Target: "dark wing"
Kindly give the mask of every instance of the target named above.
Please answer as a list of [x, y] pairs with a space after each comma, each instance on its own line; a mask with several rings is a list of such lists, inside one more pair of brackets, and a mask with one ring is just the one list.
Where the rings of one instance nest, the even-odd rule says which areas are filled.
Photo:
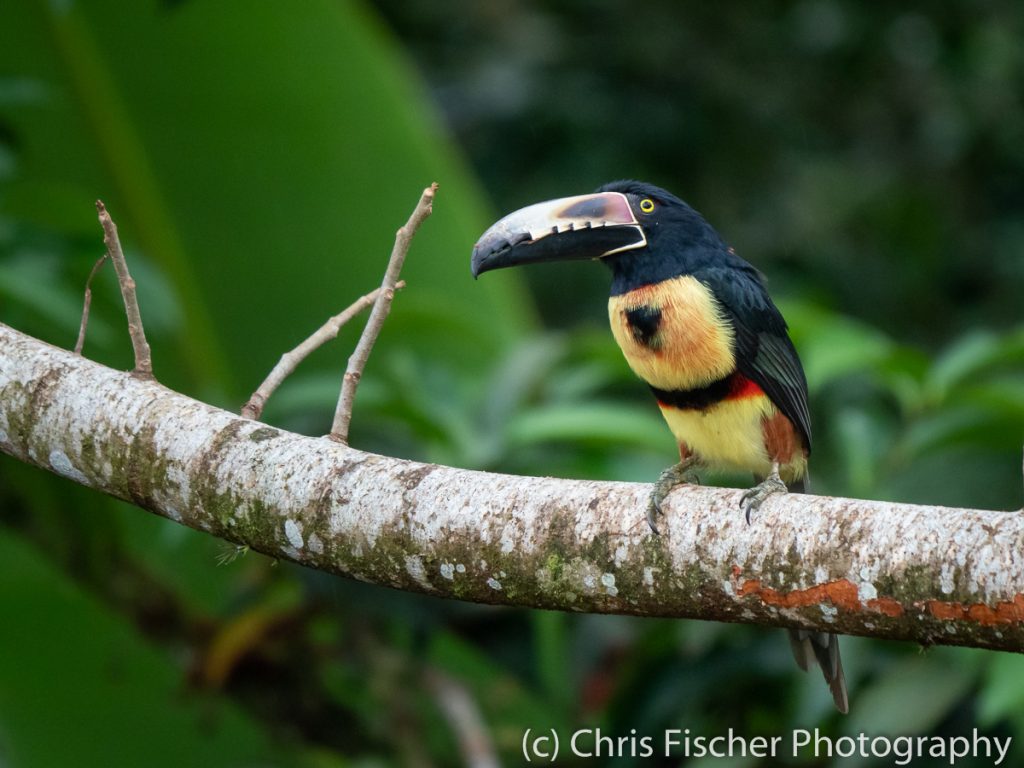
[[796, 351], [789, 337], [786, 322], [768, 294], [756, 269], [736, 256], [725, 266], [704, 267], [693, 275], [709, 287], [732, 323], [735, 333], [737, 367], [742, 374], [759, 385], [776, 407], [788, 418], [803, 437], [809, 452], [812, 444], [805, 375]]

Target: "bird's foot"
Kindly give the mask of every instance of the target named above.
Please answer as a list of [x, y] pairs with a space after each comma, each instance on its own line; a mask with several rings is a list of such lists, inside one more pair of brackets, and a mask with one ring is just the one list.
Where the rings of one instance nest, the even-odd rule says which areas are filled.
[[656, 535], [661, 535], [656, 523], [657, 518], [663, 515], [662, 504], [667, 495], [678, 485], [686, 483], [696, 484], [700, 483], [697, 471], [702, 464], [696, 456], [690, 456], [682, 461], [665, 469], [660, 475], [649, 498], [647, 510], [647, 522], [652, 532]]
[[788, 493], [788, 488], [779, 475], [779, 467], [777, 463], [773, 463], [771, 472], [762, 482], [745, 492], [741, 497], [740, 506], [744, 511], [747, 524], [751, 524], [751, 515], [758, 510], [766, 499], [778, 493]]

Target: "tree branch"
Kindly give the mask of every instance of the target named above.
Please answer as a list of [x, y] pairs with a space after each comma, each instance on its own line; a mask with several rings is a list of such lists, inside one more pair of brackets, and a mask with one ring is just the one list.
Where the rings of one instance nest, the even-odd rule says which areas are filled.
[[129, 271], [119, 239], [116, 225], [101, 200], [97, 200], [96, 204], [99, 220], [104, 231], [104, 239], [108, 254], [116, 270], [128, 321], [128, 328], [134, 351], [135, 367], [133, 373], [138, 377], [153, 378], [151, 352], [146, 338], [136, 295], [136, 284]]
[[[336, 338], [342, 327], [357, 314], [375, 302], [383, 288], [378, 288], [362, 296], [340, 313], [333, 316], [316, 331], [290, 352], [284, 353], [276, 365], [242, 408], [241, 416], [251, 419], [259, 419], [266, 402], [273, 393], [304, 359], [329, 340]], [[394, 286], [395, 291], [405, 287], [405, 281], [399, 281]]]
[[427, 686], [432, 692], [441, 710], [455, 734], [458, 742], [463, 763], [468, 768], [500, 768], [500, 764], [491, 738], [475, 701], [466, 687], [440, 670], [428, 667], [424, 675]]
[[578, 611], [683, 617], [813, 629], [910, 641], [1024, 651], [1024, 514], [795, 495], [772, 497], [749, 527], [743, 520], [736, 490], [698, 487], [678, 490], [667, 499], [663, 536], [651, 536], [643, 519], [649, 485], [497, 475], [372, 455], [328, 439], [298, 436], [219, 410], [166, 389], [158, 383], [107, 368], [0, 325], [0, 451], [212, 535], [321, 570], [402, 589], [479, 602]]
[[393, 248], [379, 292], [363, 332], [348, 362], [329, 438], [344, 444], [348, 443], [349, 428], [356, 391], [371, 350], [389, 313], [397, 281], [412, 239], [421, 224], [432, 212], [432, 203], [439, 185], [435, 182], [425, 189], [408, 221], [397, 230]]
[[86, 281], [83, 303], [83, 309], [79, 332], [74, 349], [75, 354], [82, 354], [88, 323], [91, 305], [92, 293], [92, 282], [100, 268], [108, 258], [108, 254], [104, 254], [94, 264]]

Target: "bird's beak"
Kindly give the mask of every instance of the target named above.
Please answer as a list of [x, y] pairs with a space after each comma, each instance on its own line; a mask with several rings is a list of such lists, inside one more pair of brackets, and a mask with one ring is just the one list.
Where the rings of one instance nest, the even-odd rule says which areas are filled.
[[531, 205], [508, 215], [493, 225], [483, 234], [473, 250], [471, 266], [474, 278], [485, 271], [528, 263], [559, 260], [600, 259], [626, 250], [644, 247], [647, 243], [645, 235], [635, 216], [625, 195], [617, 192], [603, 192], [558, 199]]

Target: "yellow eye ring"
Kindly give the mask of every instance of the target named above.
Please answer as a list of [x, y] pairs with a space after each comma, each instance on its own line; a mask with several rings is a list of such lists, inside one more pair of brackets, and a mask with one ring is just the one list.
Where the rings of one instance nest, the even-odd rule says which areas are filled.
[[655, 206], [654, 202], [650, 198], [646, 198], [641, 200], [639, 205], [641, 212], [646, 213], [650, 213], [654, 210]]

